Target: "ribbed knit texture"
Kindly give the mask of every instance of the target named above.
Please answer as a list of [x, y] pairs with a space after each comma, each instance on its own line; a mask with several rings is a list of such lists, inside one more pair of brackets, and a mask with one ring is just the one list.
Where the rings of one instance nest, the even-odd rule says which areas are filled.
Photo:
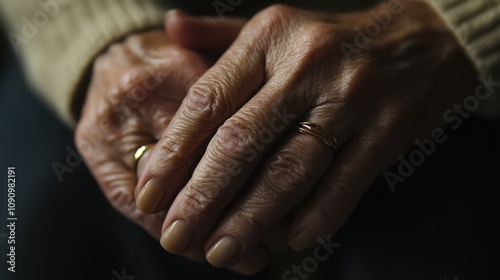
[[[22, 45], [20, 49], [22, 60], [29, 80], [41, 95], [65, 122], [71, 125], [75, 125], [75, 119], [70, 107], [84, 74], [88, 70], [96, 56], [112, 43], [129, 34], [155, 26], [161, 27], [166, 9], [152, 0], [25, 0], [7, 0], [0, 2], [0, 8], [8, 20], [9, 27], [12, 32], [28, 39], [27, 43]], [[49, 18], [46, 24], [40, 24], [31, 39], [23, 35], [24, 17], [34, 24], [39, 16], [39, 23], [43, 22], [43, 13]], [[42, 8], [38, 3], [54, 3], [51, 10]]]
[[[26, 26], [23, 16], [32, 24], [40, 14], [48, 14], [48, 23], [38, 29], [35, 35], [24, 44], [21, 52], [27, 76], [37, 91], [66, 123], [75, 124], [75, 117], [71, 110], [71, 105], [85, 73], [97, 55], [113, 42], [131, 33], [155, 26], [161, 26], [164, 12], [168, 9], [160, 4], [170, 1], [156, 0], [0, 0], [0, 10], [4, 15], [13, 33], [23, 35], [22, 28]], [[424, 0], [432, 3], [440, 13], [454, 32], [480, 73], [487, 78], [493, 74], [495, 82], [500, 79], [500, 0]], [[496, 95], [490, 98], [481, 109], [482, 115], [491, 117], [500, 115], [500, 88]], [[41, 7], [40, 3], [57, 3], [58, 11], [51, 14]]]
[[[438, 9], [447, 23], [451, 28], [480, 73], [485, 78], [492, 76], [494, 81], [500, 82], [500, 0], [427, 0]], [[496, 91], [488, 101], [483, 104], [478, 113], [483, 116], [492, 118], [500, 116], [500, 88], [497, 86]]]

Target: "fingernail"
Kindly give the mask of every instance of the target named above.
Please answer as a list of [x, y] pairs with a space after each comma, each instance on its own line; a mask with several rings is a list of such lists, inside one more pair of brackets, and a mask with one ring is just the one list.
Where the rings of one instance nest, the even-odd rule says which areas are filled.
[[241, 243], [232, 237], [226, 236], [222, 238], [211, 247], [206, 256], [209, 263], [216, 267], [225, 267], [239, 254], [242, 249]]
[[171, 253], [176, 254], [182, 253], [184, 249], [188, 246], [194, 234], [192, 227], [185, 222], [181, 220], [177, 220], [169, 226], [162, 236], [160, 242], [163, 248], [167, 251]]
[[297, 252], [301, 252], [311, 247], [315, 244], [315, 240], [313, 236], [308, 232], [306, 231], [302, 231], [293, 237], [289, 242], [290, 247], [295, 251]]
[[165, 15], [165, 18], [169, 17], [173, 15], [184, 17], [190, 16], [187, 13], [179, 9], [173, 9], [168, 11], [167, 11]]
[[152, 179], [146, 183], [146, 184], [139, 193], [136, 200], [136, 204], [138, 209], [145, 213], [149, 214], [158, 212], [159, 210], [158, 208], [161, 201], [165, 194], [165, 188], [160, 182], [155, 179]]

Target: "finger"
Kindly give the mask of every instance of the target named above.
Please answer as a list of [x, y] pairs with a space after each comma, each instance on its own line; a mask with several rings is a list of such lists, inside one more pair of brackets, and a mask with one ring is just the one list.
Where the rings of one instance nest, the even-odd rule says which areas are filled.
[[[254, 248], [236, 264], [228, 269], [234, 272], [245, 275], [253, 275], [260, 272], [266, 268], [269, 264], [270, 260], [270, 255], [268, 251], [261, 245]], [[188, 253], [181, 255], [190, 260], [200, 262], [206, 262], [205, 253], [203, 248], [199, 248]]]
[[[155, 146], [154, 145], [153, 143], [150, 148], [146, 149], [136, 164], [137, 164], [136, 169], [136, 173], [137, 177], [140, 177], [140, 174], [142, 174], [142, 172], [149, 157], [151, 153], [151, 149]], [[140, 208], [139, 205], [138, 207]], [[139, 198], [138, 200], [140, 200]]]
[[[227, 267], [238, 261], [246, 252], [259, 242], [272, 226], [280, 221], [285, 215], [296, 204], [307, 195], [329, 165], [333, 155], [333, 151], [323, 145], [316, 145], [315, 139], [312, 139], [305, 135], [300, 135], [293, 133], [285, 141], [284, 145], [262, 166], [262, 171], [252, 183], [251, 187], [223, 219], [205, 243], [208, 248], [207, 259], [211, 264], [217, 267]], [[231, 239], [231, 243], [221, 241]], [[305, 154], [304, 147], [308, 147]]]
[[[136, 188], [137, 195], [146, 183], [158, 185], [165, 188], [164, 199], [155, 208], [157, 212], [166, 208], [173, 200], [179, 191], [186, 183], [195, 161], [199, 160], [207, 144], [209, 138], [225, 120], [236, 112], [250, 97], [264, 81], [264, 54], [262, 50], [251, 49], [243, 43], [232, 47], [226, 52], [216, 65], [204, 74], [189, 91], [169, 126], [152, 152], [150, 159], [143, 172]], [[246, 67], [241, 67], [244, 63]]]
[[[288, 243], [293, 250], [300, 252], [317, 244], [329, 240], [329, 236], [335, 234], [348, 218], [363, 195], [379, 174], [389, 167], [392, 161], [397, 156], [390, 154], [394, 146], [399, 145], [395, 142], [380, 140], [376, 143], [371, 143], [374, 134], [369, 133], [372, 136], [359, 137], [351, 141], [343, 147], [310, 199], [298, 213], [288, 231]], [[389, 150], [382, 147], [392, 147]]]
[[204, 17], [197, 17], [191, 16], [179, 10], [172, 10], [167, 13], [165, 20], [165, 25], [167, 33], [173, 41], [186, 47], [191, 49], [214, 52], [220, 54], [228, 48], [234, 41], [247, 21], [239, 18], [228, 18], [222, 21], [218, 18]]
[[[269, 265], [270, 260], [270, 256], [269, 251], [265, 249], [263, 245], [258, 245], [245, 256], [236, 264], [228, 269], [234, 272], [245, 275], [252, 275], [262, 271]], [[202, 262], [206, 262], [205, 252], [204, 252], [203, 248], [198, 248], [190, 252], [182, 255], [182, 256], [187, 258], [193, 261]]]
[[[206, 236], [222, 216], [222, 213], [254, 172], [263, 157], [284, 132], [294, 126], [299, 116], [304, 115], [315, 100], [309, 96], [292, 92], [288, 95], [275, 90], [277, 85], [281, 80], [280, 76], [270, 80], [268, 84], [220, 128], [207, 147], [207, 151], [200, 161], [187, 185], [180, 191], [170, 209], [164, 224], [165, 231], [162, 237], [162, 245], [168, 252], [179, 253], [202, 244]], [[294, 155], [292, 160], [299, 160], [298, 164], [290, 163], [289, 157], [284, 160], [277, 155], [274, 169], [267, 167], [271, 173], [261, 179], [263, 186], [259, 186], [258, 191], [249, 195], [256, 200], [262, 199], [262, 189], [271, 188], [277, 189], [275, 185], [268, 186], [276, 181], [282, 180], [284, 175], [273, 171], [283, 169], [280, 164], [288, 164], [297, 170], [307, 170], [305, 176], [310, 176], [313, 185], [328, 165], [331, 158], [324, 158], [324, 162], [313, 172], [307, 168], [313, 166], [317, 160], [326, 154], [324, 143], [315, 138], [298, 135], [302, 142], [291, 144], [290, 150], [303, 152], [304, 142], [306, 146], [319, 147], [317, 151], [301, 157]], [[261, 207], [267, 211], [271, 210], [276, 220], [267, 220], [264, 226], [257, 231], [257, 238], [252, 240], [253, 245], [266, 226], [276, 222], [308, 192], [305, 188], [293, 193], [298, 186], [286, 186], [292, 189], [293, 200], [268, 201], [269, 207]], [[237, 254], [247, 249], [237, 240], [233, 238], [228, 246], [238, 247], [233, 254]], [[267, 212], [260, 212], [258, 218], [269, 219]], [[273, 106], [261, 106], [269, 99], [274, 101]], [[255, 200], [247, 204], [258, 212]], [[348, 136], [350, 131], [347, 120], [344, 125]], [[325, 108], [319, 107], [318, 112], [329, 112]], [[290, 178], [290, 182], [300, 184], [295, 178]], [[322, 122], [332, 126], [323, 117]], [[282, 110], [276, 110], [274, 106], [282, 107]], [[277, 192], [269, 194], [276, 198]], [[289, 209], [282, 209], [285, 204]], [[238, 227], [235, 222], [231, 227]], [[297, 113], [291, 114], [289, 109]], [[329, 149], [330, 157], [333, 153]], [[306, 164], [301, 164], [304, 159]], [[342, 120], [339, 115], [338, 121]]]
[[137, 209], [133, 193], [136, 182], [136, 177], [130, 166], [122, 161], [121, 157], [111, 154], [111, 149], [107, 149], [103, 146], [97, 146], [85, 137], [78, 137], [76, 143], [79, 151], [104, 194], [110, 204], [122, 214], [145, 229], [156, 239], [160, 238], [161, 227], [166, 213], [160, 213], [153, 215], [146, 215]]
[[[164, 188], [162, 188], [157, 185], [151, 184], [147, 184], [141, 191], [137, 196], [136, 201], [137, 208], [141, 210], [142, 212], [147, 214], [150, 213], [154, 213], [155, 209], [154, 210], [155, 205], [158, 205], [162, 199], [164, 195]], [[143, 170], [151, 154], [151, 150], [154, 148], [155, 144], [150, 144], [146, 151], [142, 155], [137, 164], [137, 177], [139, 177]]]
[[[216, 229], [206, 243], [209, 247], [221, 240], [229, 237], [235, 240], [240, 247], [239, 253], [233, 253], [230, 248], [218, 247], [218, 255], [225, 255], [227, 259], [214, 259], [207, 255], [207, 259], [215, 266], [224, 267], [238, 261], [238, 257], [245, 256], [247, 248], [251, 248], [260, 242], [269, 229], [282, 220], [287, 213], [308, 194], [330, 166], [335, 150], [323, 142], [319, 137], [294, 131], [267, 161], [262, 167], [258, 176], [244, 196], [230, 211], [223, 221], [218, 224]], [[352, 133], [353, 122], [343, 121], [339, 114], [328, 123], [324, 117], [320, 118], [313, 113], [308, 119], [316, 123], [321, 119], [323, 125], [336, 131], [337, 138], [335, 142], [341, 145]], [[316, 112], [322, 112], [327, 110], [316, 108]]]
[[[152, 134], [156, 133], [153, 127], [166, 127], [165, 111], [159, 111], [153, 115], [157, 117], [148, 122], [136, 117], [141, 113], [128, 109], [126, 118], [120, 119], [115, 118], [110, 112], [118, 112], [123, 108], [116, 107], [112, 104], [108, 112], [100, 111], [96, 113], [93, 106], [85, 106], [83, 114], [87, 117], [79, 123], [76, 129], [75, 138], [78, 150], [82, 156], [106, 197], [113, 207], [129, 219], [143, 227], [155, 238], [159, 239], [161, 226], [166, 213], [161, 213], [153, 215], [146, 215], [137, 209], [134, 194], [137, 178], [135, 170], [136, 164], [134, 156], [138, 147], [156, 141]], [[119, 96], [127, 95], [132, 87], [129, 83], [135, 84], [135, 79], [143, 78], [141, 73], [138, 76], [117, 88], [111, 88], [110, 91], [115, 92]], [[93, 100], [101, 96], [92, 92], [86, 101], [90, 104], [96, 104], [100, 101]], [[147, 99], [143, 101], [147, 106], [151, 100], [157, 97], [149, 94]], [[93, 88], [99, 88], [99, 78], [93, 81]], [[165, 104], [161, 97], [156, 100], [156, 104]], [[142, 169], [144, 160], [148, 157], [147, 152], [140, 163]]]
[[272, 104], [282, 108], [278, 110], [272, 106], [260, 106], [259, 111], [253, 110], [261, 104], [265, 104], [264, 100], [274, 93], [276, 81], [271, 79], [270, 84], [266, 86], [257, 94], [241, 109], [221, 126], [211, 140], [204, 154], [185, 187], [180, 191], [170, 209], [164, 224], [165, 231], [162, 238], [162, 245], [168, 251], [174, 253], [181, 253], [201, 245], [205, 240], [206, 235], [210, 232], [226, 207], [240, 191], [262, 159], [272, 146], [296, 121], [302, 110], [307, 110], [307, 107], [299, 108], [299, 104], [307, 106], [308, 102], [299, 98], [293, 100], [298, 104], [290, 104], [290, 108], [282, 104], [286, 103], [284, 95], [280, 95], [275, 99], [277, 104]]
[[[159, 56], [168, 56], [168, 59], [160, 59], [154, 64], [145, 69], [142, 67], [136, 71], [132, 67], [127, 77], [127, 81], [132, 79], [131, 86], [123, 87], [122, 90], [127, 91], [126, 97], [123, 103], [133, 109], [137, 107], [138, 118], [142, 123], [136, 125], [140, 125], [140, 129], [149, 133], [157, 140], [161, 137], [192, 85], [208, 70], [211, 65], [208, 60], [201, 55], [193, 51], [177, 47], [171, 44], [168, 48], [157, 54]], [[177, 65], [182, 65], [186, 67], [174, 67]], [[178, 54], [175, 57], [172, 53]]]
[[[205, 152], [184, 188], [180, 191], [171, 207], [165, 220], [161, 244], [168, 252], [179, 253], [201, 245], [220, 218], [222, 212], [240, 191], [267, 152], [298, 119], [313, 107], [316, 103], [320, 103], [321, 94], [300, 91], [304, 88], [291, 86], [283, 88], [289, 79], [296, 79], [301, 73], [300, 67], [286, 71], [268, 70], [269, 79], [259, 92], [254, 95], [235, 115], [234, 108], [231, 109], [232, 116], [218, 129], [208, 145]], [[205, 75], [217, 81], [215, 89], [207, 92], [216, 96], [211, 99], [233, 101], [239, 97], [230, 90], [245, 83], [246, 69], [253, 69], [255, 55], [248, 51], [248, 44], [253, 47], [252, 51], [260, 55], [259, 47], [248, 43], [246, 40], [252, 40], [245, 37], [245, 42], [234, 44], [215, 66]], [[191, 142], [206, 138], [202, 132], [213, 125], [213, 119], [220, 115], [227, 119], [227, 113], [213, 114], [213, 110], [209, 110], [210, 115], [205, 115], [203, 119], [198, 119], [193, 122], [193, 118], [199, 118], [200, 114], [182, 113], [191, 116], [178, 123], [179, 127], [171, 125], [169, 129], [171, 133], [178, 135], [189, 133], [186, 137], [178, 137], [174, 140], [181, 142], [176, 143], [172, 140], [164, 142], [175, 143], [175, 152], [179, 153], [179, 147], [190, 149], [200, 144]], [[233, 69], [224, 66], [236, 63], [240, 65], [251, 65], [244, 69], [240, 66]], [[232, 238], [228, 246], [238, 247], [238, 241]], [[240, 60], [240, 54], [248, 54], [244, 60]], [[163, 159], [173, 155], [171, 154], [160, 157]], [[229, 54], [237, 58], [231, 61]], [[213, 72], [220, 75], [210, 77]], [[156, 179], [162, 175], [157, 171]], [[192, 137], [201, 133], [202, 137]], [[175, 118], [182, 115], [179, 111]], [[172, 144], [164, 146], [171, 148]], [[247, 93], [243, 87], [242, 92]], [[227, 73], [232, 74], [228, 78]]]

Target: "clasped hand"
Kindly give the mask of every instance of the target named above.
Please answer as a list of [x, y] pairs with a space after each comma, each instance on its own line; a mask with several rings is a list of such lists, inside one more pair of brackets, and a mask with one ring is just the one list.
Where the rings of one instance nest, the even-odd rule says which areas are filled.
[[[221, 22], [215, 19], [192, 17], [175, 12], [166, 17], [165, 32], [153, 31], [134, 36], [112, 47], [95, 62], [92, 81], [76, 135], [77, 146], [107, 197], [117, 209], [161, 240], [161, 244], [167, 251], [200, 260], [205, 258], [216, 267], [228, 267], [240, 273], [253, 274], [266, 266], [270, 252], [288, 246], [297, 251], [305, 250], [335, 233], [343, 224], [374, 180], [412, 146], [414, 139], [425, 136], [434, 128], [443, 125], [442, 114], [449, 105], [461, 98], [471, 84], [472, 68], [452, 34], [428, 4], [401, 0], [403, 11], [392, 15], [387, 3], [381, 3], [372, 10], [346, 14], [312, 12], [280, 5], [267, 8], [248, 21], [229, 19]], [[366, 45], [356, 46], [357, 30], [364, 30], [373, 19], [373, 13], [389, 15], [389, 24], [379, 27], [379, 32]], [[316, 135], [300, 132], [296, 127], [305, 121], [323, 127], [336, 142], [334, 148]], [[156, 143], [141, 159], [136, 173], [132, 159], [136, 148], [149, 143]], [[105, 127], [92, 149], [88, 148], [96, 127]], [[138, 102], [125, 103], [135, 91]], [[157, 80], [149, 68], [163, 74]], [[353, 46], [352, 52], [346, 53], [342, 46]]]

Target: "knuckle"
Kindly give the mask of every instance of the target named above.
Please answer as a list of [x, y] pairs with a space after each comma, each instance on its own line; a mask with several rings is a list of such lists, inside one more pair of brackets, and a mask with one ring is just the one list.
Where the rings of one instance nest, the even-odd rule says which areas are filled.
[[102, 65], [110, 65], [113, 60], [113, 58], [126, 55], [126, 50], [122, 43], [113, 43], [101, 54], [97, 58], [96, 62], [98, 61], [102, 63]]
[[132, 208], [132, 206], [134, 201], [133, 197], [130, 192], [130, 190], [126, 188], [121, 185], [110, 183], [109, 184], [109, 190], [107, 193], [108, 198], [113, 207], [124, 212], [129, 212], [127, 211], [122, 211], [125, 210], [133, 210], [131, 209], [126, 209], [128, 208]]
[[314, 206], [313, 210], [316, 214], [319, 220], [326, 220], [331, 225], [339, 224], [339, 222], [344, 222], [344, 220], [338, 220], [347, 218], [333, 209], [335, 209], [335, 205], [331, 203], [326, 203], [326, 201], [341, 201], [344, 203], [355, 203], [363, 193], [360, 190], [360, 185], [358, 179], [348, 174], [342, 174], [337, 176], [334, 183], [331, 188], [329, 194], [327, 195], [329, 199], [323, 201], [323, 203], [319, 203]]
[[313, 208], [314, 213], [316, 213], [318, 220], [323, 221], [327, 221], [327, 224], [332, 225], [336, 224], [336, 218], [334, 214], [333, 212], [332, 214], [331, 206], [320, 203]]
[[118, 42], [120, 43], [115, 43], [109, 46], [106, 51], [101, 54], [95, 59], [94, 64], [94, 69], [99, 69], [106, 68], [112, 65], [115, 60], [114, 59], [118, 57], [127, 57], [127, 51], [123, 44], [124, 43]]
[[273, 191], [278, 196], [285, 199], [292, 199], [303, 193], [303, 191], [309, 189], [310, 187], [306, 178], [310, 178], [310, 171], [299, 155], [290, 151], [286, 151], [276, 156], [276, 157], [269, 165], [269, 176], [266, 176], [266, 181], [269, 190]]
[[223, 97], [222, 88], [214, 83], [209, 85], [202, 83], [197, 83], [191, 87], [185, 100], [186, 114], [188, 114], [189, 118], [202, 119], [205, 121], [218, 120], [229, 113], [229, 107]]
[[117, 42], [112, 44], [111, 44], [108, 49], [105, 53], [108, 54], [113, 54], [115, 53], [120, 54], [125, 52], [125, 48], [122, 42]]
[[127, 70], [123, 72], [118, 83], [120, 90], [121, 88], [120, 92], [125, 93], [129, 92], [138, 87], [139, 87], [143, 86], [144, 80], [147, 79], [147, 74], [144, 68], [140, 65], [130, 65], [128, 69]]
[[208, 187], [202, 188], [191, 183], [187, 188], [184, 195], [185, 196], [184, 203], [188, 210], [193, 210], [199, 212], [206, 211], [214, 208], [214, 202], [217, 197], [217, 191], [212, 187]]
[[97, 72], [102, 69], [103, 69], [106, 64], [107, 60], [107, 56], [104, 54], [100, 54], [102, 55], [97, 56], [95, 60], [94, 61], [93, 68], [93, 72]]
[[124, 183], [120, 184], [109, 182], [104, 183], [104, 188], [102, 188], [105, 194], [107, 199], [113, 208], [117, 210], [122, 214], [128, 217], [133, 217], [136, 210], [137, 210], [134, 197], [132, 193], [132, 189], [130, 184], [128, 181], [124, 186]]
[[215, 151], [213, 155], [217, 159], [228, 159], [239, 162], [250, 156], [254, 152], [255, 139], [251, 122], [247, 120], [239, 120], [235, 118], [232, 118], [222, 125], [218, 130], [213, 143], [211, 143], [211, 148]]
[[168, 162], [168, 166], [172, 167], [181, 168], [188, 160], [190, 155], [186, 149], [187, 147], [183, 145], [178, 144], [176, 140], [173, 136], [165, 136], [157, 145], [162, 159], [164, 162]]
[[106, 93], [106, 98], [110, 104], [112, 104], [114, 111], [121, 110], [126, 110], [136, 108], [140, 102], [144, 100], [150, 93], [145, 86], [145, 82], [148, 78], [148, 75], [144, 69], [144, 68], [138, 65], [131, 65], [119, 75], [117, 82], [109, 85], [109, 88]]
[[320, 59], [329, 55], [336, 53], [332, 51], [340, 42], [342, 36], [340, 34], [341, 32], [335, 25], [327, 23], [311, 23], [301, 32], [300, 39], [300, 43], [301, 48], [299, 54], [303, 58], [298, 62], [303, 63], [316, 63], [322, 60]]
[[127, 45], [137, 46], [141, 46], [144, 40], [142, 34], [131, 34], [127, 36], [124, 42]]
[[333, 194], [339, 199], [346, 198], [353, 198], [361, 193], [361, 189], [360, 185], [359, 180], [349, 174], [343, 173], [336, 177], [334, 183], [332, 187]]
[[266, 121], [261, 117], [246, 113], [242, 112], [229, 119], [220, 127], [207, 148], [207, 157], [221, 169], [230, 170], [231, 176], [240, 171], [242, 166], [251, 162], [264, 151], [268, 149], [276, 135], [274, 131], [262, 125]]
[[294, 8], [281, 4], [275, 4], [265, 9], [260, 12], [251, 20], [251, 25], [253, 30], [249, 31], [257, 38], [271, 41], [282, 34], [287, 31], [289, 26], [294, 23], [293, 19], [295, 12]]
[[282, 4], [274, 4], [262, 11], [260, 15], [265, 18], [270, 19], [270, 22], [280, 21], [285, 20], [290, 17], [290, 15], [294, 14], [295, 9], [289, 6]]
[[330, 48], [332, 44], [336, 42], [339, 35], [339, 29], [335, 25], [327, 23], [320, 22], [316, 22], [309, 25], [309, 27], [305, 33], [305, 42], [309, 48], [320, 48], [318, 49]]
[[349, 107], [353, 104], [360, 104], [360, 100], [366, 100], [366, 92], [372, 90], [373, 82], [372, 82], [379, 73], [374, 69], [372, 64], [369, 59], [364, 56], [360, 56], [355, 60], [351, 62], [347, 61], [343, 61], [343, 71], [341, 80], [344, 85], [337, 92], [335, 98], [327, 97], [325, 99], [332, 103], [342, 104], [343, 109]]
[[246, 210], [242, 210], [238, 211], [234, 214], [234, 219], [238, 224], [243, 225], [244, 225], [247, 230], [250, 229], [253, 231], [257, 231], [258, 232], [263, 229], [264, 229], [266, 224], [267, 224], [265, 220], [265, 213], [261, 213], [264, 215], [259, 215], [258, 212], [254, 212], [247, 209]]

